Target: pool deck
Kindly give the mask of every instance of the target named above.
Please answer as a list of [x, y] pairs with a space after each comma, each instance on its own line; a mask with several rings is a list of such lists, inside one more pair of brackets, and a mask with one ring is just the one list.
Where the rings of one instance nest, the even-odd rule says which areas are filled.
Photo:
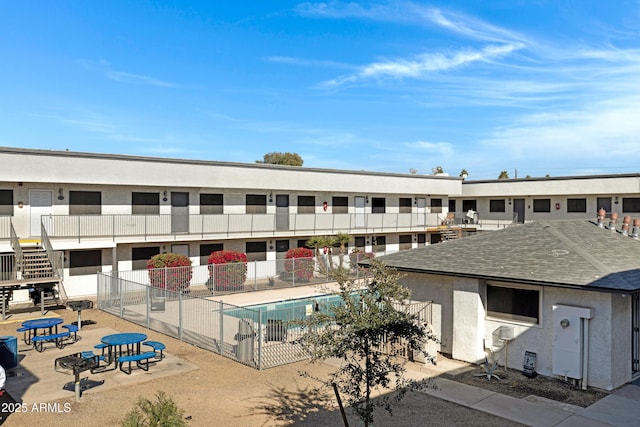
[[229, 304], [240, 306], [246, 306], [297, 299], [313, 297], [335, 293], [339, 290], [338, 284], [334, 282], [320, 284], [299, 286], [286, 288], [273, 289], [253, 292], [213, 296], [207, 299], [219, 301]]

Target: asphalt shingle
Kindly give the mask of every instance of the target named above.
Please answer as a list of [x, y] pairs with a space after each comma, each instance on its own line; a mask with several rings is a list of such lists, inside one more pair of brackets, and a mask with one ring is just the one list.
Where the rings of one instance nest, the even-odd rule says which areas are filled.
[[596, 223], [588, 220], [566, 220], [558, 221], [534, 222], [495, 231], [479, 233], [473, 236], [383, 256], [381, 260], [386, 264], [399, 270], [473, 277], [566, 287], [579, 287], [621, 292], [640, 291], [640, 241], [612, 230], [598, 227]]

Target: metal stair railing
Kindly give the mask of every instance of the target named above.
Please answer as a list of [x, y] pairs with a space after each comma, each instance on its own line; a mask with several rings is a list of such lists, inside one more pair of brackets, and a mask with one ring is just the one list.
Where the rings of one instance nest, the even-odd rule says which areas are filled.
[[50, 240], [43, 223], [41, 226], [41, 238], [42, 246], [45, 250], [50, 263], [52, 265], [54, 277], [58, 280], [57, 289], [58, 287], [58, 294], [63, 305], [69, 300], [63, 284], [63, 260], [62, 253], [54, 251]]
[[15, 256], [14, 265], [13, 271], [14, 279], [18, 279], [18, 267], [23, 264], [24, 254], [18, 237], [16, 233], [12, 223], [10, 225], [10, 237], [11, 245], [14, 251]]

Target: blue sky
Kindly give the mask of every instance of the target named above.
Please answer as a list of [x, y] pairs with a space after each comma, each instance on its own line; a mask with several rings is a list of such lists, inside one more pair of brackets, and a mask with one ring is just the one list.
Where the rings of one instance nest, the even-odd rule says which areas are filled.
[[269, 151], [296, 152], [312, 167], [427, 174], [437, 165], [453, 176], [467, 168], [470, 179], [496, 178], [503, 169], [512, 177], [640, 172], [640, 0], [546, 0], [353, 2], [239, 1], [235, 2], [119, 1], [106, 2], [54, 1], [0, 1], [0, 145], [5, 146], [254, 163]]

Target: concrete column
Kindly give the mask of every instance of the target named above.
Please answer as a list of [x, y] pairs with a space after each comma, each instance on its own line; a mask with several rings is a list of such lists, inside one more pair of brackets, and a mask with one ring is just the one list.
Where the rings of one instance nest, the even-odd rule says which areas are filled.
[[453, 298], [453, 331], [452, 354], [454, 359], [470, 362], [478, 362], [483, 361], [485, 357], [484, 346], [484, 309], [480, 295], [480, 285], [477, 279], [457, 279], [454, 281]]

